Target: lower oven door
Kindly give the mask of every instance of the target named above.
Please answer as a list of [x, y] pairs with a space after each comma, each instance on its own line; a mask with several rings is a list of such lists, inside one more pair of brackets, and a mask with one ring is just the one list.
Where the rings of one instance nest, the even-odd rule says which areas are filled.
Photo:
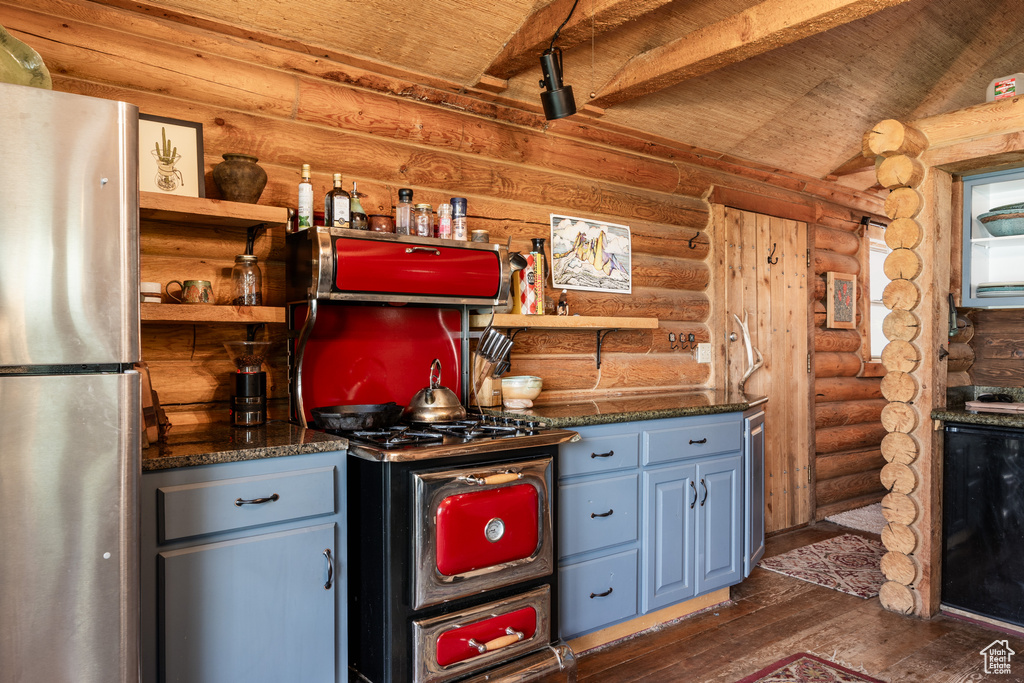
[[413, 605], [416, 609], [530, 579], [549, 575], [553, 570], [552, 516], [549, 502], [551, 457], [528, 461], [413, 474], [416, 516], [413, 554], [415, 560]]
[[550, 640], [550, 590], [547, 585], [524, 594], [455, 613], [412, 622], [415, 664], [414, 683], [434, 683], [449, 680], [494, 666], [513, 658], [547, 646]]

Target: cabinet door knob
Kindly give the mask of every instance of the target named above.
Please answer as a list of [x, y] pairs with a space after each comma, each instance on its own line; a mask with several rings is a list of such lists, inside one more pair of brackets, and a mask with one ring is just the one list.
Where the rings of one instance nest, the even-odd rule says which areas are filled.
[[328, 576], [327, 581], [324, 586], [324, 590], [330, 590], [333, 584], [333, 560], [330, 548], [323, 550], [323, 554], [327, 561], [328, 571]]
[[603, 458], [612, 457], [614, 454], [614, 450], [611, 450], [606, 453], [592, 453], [590, 458]]
[[244, 505], [256, 505], [279, 500], [280, 496], [275, 493], [269, 497], [246, 500], [239, 498], [234, 502], [235, 506], [240, 507]]
[[704, 492], [700, 505], [703, 507], [707, 498], [708, 494], [708, 490], [703, 477], [700, 482]]
[[591, 513], [591, 517], [592, 519], [598, 517], [607, 517], [612, 515], [613, 513], [613, 509], [609, 509], [607, 512], [603, 513]]
[[607, 591], [600, 593], [591, 593], [589, 597], [592, 599], [598, 597], [605, 597], [613, 593], [613, 589], [611, 586]]
[[695, 483], [690, 479], [690, 485], [693, 491], [693, 499], [690, 504], [690, 509], [694, 509], [698, 496]]

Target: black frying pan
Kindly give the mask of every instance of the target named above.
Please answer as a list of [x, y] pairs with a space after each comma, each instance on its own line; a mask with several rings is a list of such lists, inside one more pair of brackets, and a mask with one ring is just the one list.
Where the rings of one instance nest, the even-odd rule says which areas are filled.
[[322, 429], [352, 431], [376, 431], [388, 429], [398, 421], [402, 413], [403, 407], [392, 402], [384, 404], [343, 405], [313, 408], [311, 412], [317, 427]]

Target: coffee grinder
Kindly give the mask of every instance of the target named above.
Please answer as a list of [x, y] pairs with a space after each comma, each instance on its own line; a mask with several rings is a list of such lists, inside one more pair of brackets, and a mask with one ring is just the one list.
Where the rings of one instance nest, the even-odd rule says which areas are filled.
[[248, 341], [233, 341], [223, 343], [236, 367], [235, 379], [230, 411], [231, 421], [234, 426], [245, 427], [260, 425], [266, 423], [266, 373], [261, 369], [272, 342]]

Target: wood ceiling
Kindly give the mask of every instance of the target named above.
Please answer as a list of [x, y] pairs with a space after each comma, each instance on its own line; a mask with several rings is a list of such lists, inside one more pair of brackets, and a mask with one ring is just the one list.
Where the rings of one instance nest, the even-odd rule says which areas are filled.
[[[863, 132], [884, 118], [912, 120], [984, 102], [987, 84], [994, 78], [1024, 70], [1024, 17], [1019, 0], [581, 0], [556, 43], [564, 49], [564, 81], [573, 87], [578, 106], [605, 121], [673, 141], [818, 178], [838, 176], [838, 182], [865, 190], [874, 184], [873, 171], [858, 160]], [[539, 56], [573, 5], [573, 0], [361, 0], [219, 0], [160, 0], [149, 4], [229, 23], [251, 31], [298, 41], [315, 53], [349, 55], [388, 72], [429, 84], [471, 93], [532, 112], [539, 111]]]

